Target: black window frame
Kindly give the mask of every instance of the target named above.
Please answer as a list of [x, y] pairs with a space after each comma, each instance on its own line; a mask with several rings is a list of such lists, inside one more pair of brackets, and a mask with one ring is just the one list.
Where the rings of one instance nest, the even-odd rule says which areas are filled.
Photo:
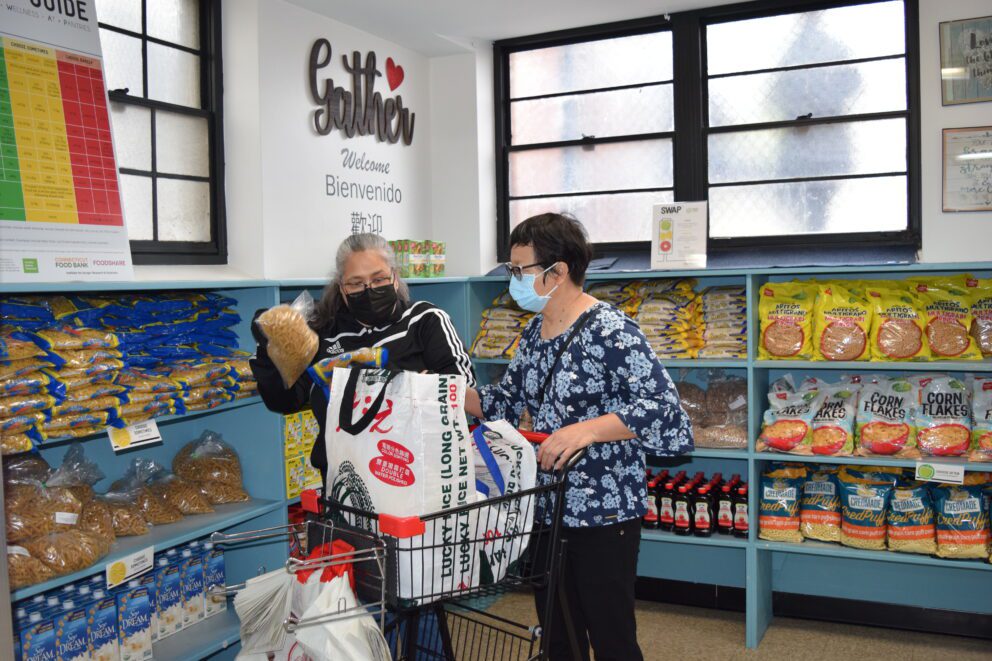
[[[741, 126], [711, 129], [708, 125], [708, 100], [705, 35], [708, 24], [875, 3], [885, 0], [758, 0], [665, 15], [502, 40], [494, 43], [494, 97], [498, 255], [500, 262], [509, 259], [509, 153], [519, 148], [511, 146], [510, 127], [509, 58], [511, 53], [671, 29], [673, 42], [674, 109], [673, 164], [675, 201], [708, 200], [707, 136], [711, 132], [740, 130]], [[907, 111], [894, 113], [879, 113], [804, 120], [806, 125], [895, 116], [907, 118], [907, 229], [896, 232], [877, 232], [708, 239], [708, 252], [713, 253], [741, 249], [808, 248], [872, 246], [898, 246], [919, 249], [921, 242], [919, 27], [918, 0], [903, 0], [905, 9], [905, 54], [907, 77]], [[643, 254], [650, 251], [650, 241], [623, 243], [596, 243], [597, 254]], [[798, 121], [768, 123], [767, 127], [796, 125]]]
[[[149, 109], [151, 116], [151, 170], [118, 167], [119, 174], [152, 178], [152, 214], [153, 240], [130, 240], [133, 263], [137, 265], [191, 265], [224, 264], [228, 262], [224, 169], [222, 26], [220, 0], [199, 0], [199, 49], [148, 35], [148, 18], [149, 0], [141, 0], [141, 33], [102, 22], [97, 23], [101, 29], [141, 40], [143, 96], [132, 95], [128, 89], [111, 89], [108, 93], [111, 103], [121, 103]], [[158, 212], [156, 179], [167, 179], [206, 182], [210, 187], [210, 231], [212, 240], [208, 242], [176, 241], [161, 241], [157, 239], [157, 222]], [[207, 119], [209, 168], [207, 177], [157, 172], [156, 114], [158, 110]], [[148, 98], [148, 43], [165, 46], [198, 56], [200, 65], [200, 108], [183, 106]]]

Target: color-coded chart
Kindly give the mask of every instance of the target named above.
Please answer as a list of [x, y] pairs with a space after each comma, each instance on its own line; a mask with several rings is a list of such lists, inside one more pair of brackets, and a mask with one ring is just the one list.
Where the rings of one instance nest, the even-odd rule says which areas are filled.
[[30, 41], [3, 37], [0, 52], [0, 220], [111, 226], [124, 225], [100, 59], [60, 50]]

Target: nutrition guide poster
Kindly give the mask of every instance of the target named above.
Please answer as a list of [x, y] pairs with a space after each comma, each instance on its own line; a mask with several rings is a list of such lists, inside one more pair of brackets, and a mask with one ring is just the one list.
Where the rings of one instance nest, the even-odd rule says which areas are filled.
[[96, 13], [93, 0], [61, 0], [54, 2], [6, 0], [0, 4], [0, 282], [41, 282], [131, 279], [132, 267], [112, 141]]

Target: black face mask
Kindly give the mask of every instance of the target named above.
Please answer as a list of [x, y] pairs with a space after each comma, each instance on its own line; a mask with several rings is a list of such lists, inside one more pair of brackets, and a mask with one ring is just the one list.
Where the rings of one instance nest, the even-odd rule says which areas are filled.
[[360, 292], [346, 295], [348, 306], [354, 317], [362, 324], [375, 327], [382, 326], [394, 321], [394, 316], [398, 306], [398, 297], [394, 286], [390, 284], [381, 287], [373, 288], [366, 288]]

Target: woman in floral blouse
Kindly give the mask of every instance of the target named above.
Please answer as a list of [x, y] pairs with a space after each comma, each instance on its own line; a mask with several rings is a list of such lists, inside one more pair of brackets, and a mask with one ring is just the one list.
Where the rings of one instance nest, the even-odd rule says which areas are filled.
[[[681, 406], [676, 389], [636, 323], [619, 310], [584, 293], [582, 287], [591, 252], [584, 230], [577, 220], [553, 213], [524, 220], [511, 234], [510, 292], [520, 307], [538, 313], [524, 331], [517, 351], [500, 383], [469, 391], [466, 407], [469, 414], [489, 420], [504, 419], [516, 425], [526, 408], [531, 416], [534, 430], [552, 434], [536, 451], [542, 469], [561, 468], [575, 452], [586, 447], [586, 455], [569, 473], [565, 493], [564, 521], [567, 550], [563, 582], [582, 657], [588, 659], [590, 643], [598, 661], [643, 659], [636, 640], [634, 592], [641, 520], [646, 511], [645, 455], [674, 456], [693, 450], [690, 422]], [[551, 659], [571, 659], [572, 655], [556, 603], [550, 632]], [[537, 591], [538, 612], [543, 618], [545, 594]], [[539, 472], [538, 483], [548, 483], [551, 473]], [[551, 507], [544, 507], [545, 523], [550, 523]]]

